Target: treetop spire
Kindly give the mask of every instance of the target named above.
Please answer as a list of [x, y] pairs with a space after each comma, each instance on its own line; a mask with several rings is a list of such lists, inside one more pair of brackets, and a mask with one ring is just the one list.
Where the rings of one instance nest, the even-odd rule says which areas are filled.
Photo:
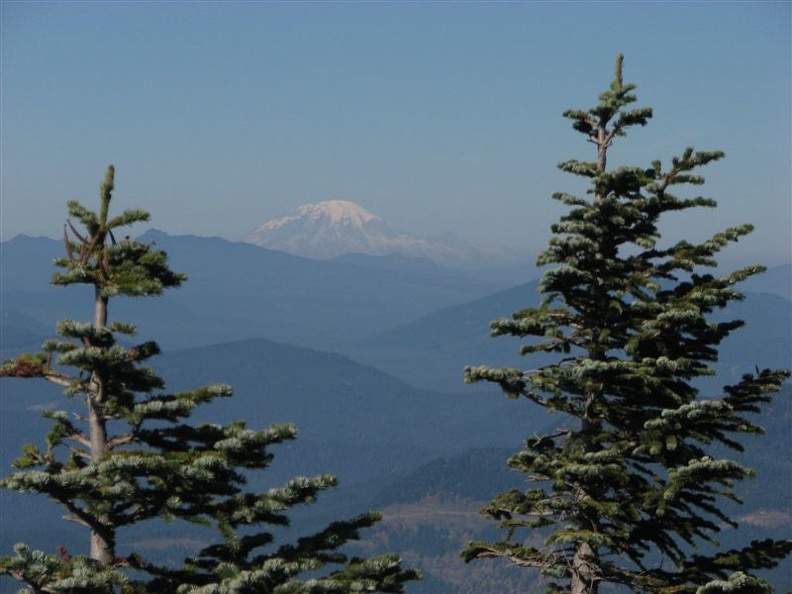
[[624, 55], [622, 53], [618, 53], [616, 58], [614, 80], [611, 84], [611, 89], [615, 91], [621, 89], [623, 85], [622, 70], [623, 63], [624, 59]]

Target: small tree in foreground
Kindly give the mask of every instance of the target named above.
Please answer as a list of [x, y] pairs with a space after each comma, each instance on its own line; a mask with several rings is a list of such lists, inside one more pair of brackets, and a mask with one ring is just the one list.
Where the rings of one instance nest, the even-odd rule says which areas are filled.
[[[262, 493], [246, 492], [246, 474], [267, 468], [273, 458], [269, 447], [296, 437], [296, 428], [290, 424], [273, 425], [263, 430], [249, 430], [241, 420], [226, 426], [211, 424], [190, 425], [187, 420], [197, 406], [232, 394], [226, 385], [208, 385], [190, 392], [165, 395], [163, 381], [144, 363], [159, 351], [154, 341], [124, 347], [117, 338], [134, 336], [135, 327], [119, 322], [108, 323], [108, 303], [112, 297], [159, 295], [167, 288], [179, 286], [186, 277], [167, 268], [166, 254], [145, 243], [126, 238], [118, 241], [113, 234], [118, 227], [148, 220], [148, 213], [132, 209], [112, 218], [108, 217], [115, 172], [110, 166], [100, 190], [100, 212], [93, 212], [74, 201], [67, 203], [69, 212], [83, 227], [64, 226], [66, 256], [55, 262], [63, 270], [52, 277], [55, 285], [87, 284], [94, 288], [94, 322], [61, 321], [58, 325], [59, 340], [46, 341], [40, 354], [22, 356], [2, 364], [0, 376], [39, 377], [64, 387], [66, 396], [83, 400], [87, 410], [75, 418], [63, 411], [47, 411], [52, 424], [44, 449], [28, 444], [14, 464], [19, 469], [0, 481], [2, 488], [45, 494], [66, 509], [66, 518], [86, 528], [90, 534], [90, 555], [71, 557], [63, 550], [58, 554], [33, 551], [19, 543], [14, 556], [0, 558], [0, 574], [8, 574], [29, 585], [28, 592], [79, 593], [129, 592], [194, 593], [402, 592], [404, 582], [418, 578], [416, 571], [403, 569], [397, 555], [385, 555], [369, 559], [348, 558], [338, 549], [378, 520], [376, 513], [329, 525], [325, 530], [287, 545], [275, 546], [273, 534], [262, 527], [289, 525], [287, 513], [294, 506], [313, 502], [320, 492], [337, 484], [334, 475], [292, 479], [287, 485]], [[179, 567], [160, 566], [136, 553], [121, 557], [116, 549], [117, 531], [157, 518], [212, 525], [218, 530], [218, 542], [205, 547]], [[299, 578], [310, 571], [311, 579]]]
[[[750, 224], [728, 229], [697, 245], [682, 241], [668, 247], [658, 246], [660, 217], [667, 213], [716, 205], [712, 199], [676, 197], [674, 187], [704, 183], [695, 170], [724, 156], [722, 152], [688, 150], [665, 166], [659, 160], [646, 167], [607, 168], [607, 155], [614, 141], [635, 125], [644, 126], [652, 116], [651, 108], [629, 109], [635, 86], [622, 82], [622, 58], [618, 56], [614, 81], [591, 110], [568, 110], [564, 114], [597, 150], [595, 162], [562, 162], [561, 170], [590, 179], [589, 200], [560, 192], [553, 197], [571, 208], [552, 229], [555, 235], [538, 259], [538, 265], [556, 265], [542, 279], [543, 303], [492, 323], [492, 334], [531, 338], [521, 354], [556, 353], [556, 362], [534, 369], [466, 367], [466, 382], [496, 382], [510, 398], [524, 398], [548, 410], [561, 412], [573, 421], [572, 427], [528, 439], [524, 449], [511, 457], [508, 464], [536, 485], [499, 494], [481, 513], [499, 522], [505, 537], [494, 543], [472, 542], [462, 554], [465, 560], [499, 556], [521, 567], [534, 568], [548, 578], [548, 592], [596, 593], [602, 584], [617, 584], [636, 592], [693, 593], [768, 592], [766, 583], [748, 574], [751, 570], [773, 567], [792, 550], [790, 541], [754, 541], [742, 549], [698, 553], [697, 545], [712, 543], [723, 525], [737, 526], [721, 509], [724, 499], [739, 501], [732, 487], [753, 473], [734, 460], [716, 457], [712, 445], [740, 451], [739, 435], [763, 433], [750, 417], [780, 389], [789, 372], [766, 370], [743, 376], [738, 384], [725, 387], [720, 398], [700, 394], [696, 380], [713, 374], [720, 342], [743, 322], [714, 323], [708, 315], [743, 297], [732, 286], [764, 269], [755, 265], [719, 277], [699, 270], [716, 265], [715, 254], [752, 230]], [[544, 546], [528, 545], [526, 530], [540, 529]]]

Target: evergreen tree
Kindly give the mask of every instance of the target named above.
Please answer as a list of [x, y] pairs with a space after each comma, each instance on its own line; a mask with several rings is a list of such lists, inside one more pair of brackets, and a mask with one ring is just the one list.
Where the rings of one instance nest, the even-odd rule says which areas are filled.
[[[481, 513], [498, 521], [505, 534], [497, 543], [472, 542], [462, 554], [465, 560], [500, 556], [521, 567], [534, 568], [548, 578], [548, 592], [596, 593], [602, 584], [617, 584], [636, 592], [765, 592], [769, 586], [744, 572], [774, 566], [792, 550], [790, 541], [754, 541], [739, 550], [719, 550], [716, 539], [722, 525], [737, 526], [721, 509], [725, 499], [739, 501], [733, 486], [753, 472], [732, 459], [719, 458], [714, 451], [742, 451], [739, 435], [763, 433], [751, 416], [779, 390], [789, 372], [758, 369], [716, 396], [702, 392], [700, 378], [713, 375], [720, 342], [743, 324], [740, 320], [714, 323], [709, 315], [743, 297], [733, 285], [764, 269], [755, 265], [718, 277], [701, 269], [715, 267], [717, 252], [752, 231], [750, 224], [728, 229], [697, 245], [684, 241], [661, 248], [659, 224], [663, 214], [699, 207], [715, 207], [715, 201], [704, 197], [683, 198], [674, 194], [676, 188], [704, 183], [697, 169], [724, 156], [722, 152], [688, 149], [665, 165], [656, 160], [648, 167], [607, 167], [608, 151], [634, 126], [645, 126], [652, 116], [651, 108], [632, 108], [634, 85], [622, 81], [622, 56], [617, 57], [614, 80], [592, 109], [565, 111], [575, 130], [596, 147], [596, 161], [564, 161], [559, 169], [589, 179], [588, 199], [562, 193], [553, 195], [570, 209], [552, 229], [554, 236], [537, 263], [552, 266], [540, 283], [543, 302], [492, 323], [492, 334], [525, 338], [521, 354], [554, 353], [555, 362], [533, 369], [467, 367], [466, 382], [493, 381], [511, 398], [522, 398], [568, 418], [571, 427], [527, 439], [524, 449], [510, 457], [509, 466], [525, 475], [530, 487], [499, 494]], [[527, 531], [538, 529], [545, 538], [543, 547], [526, 544]]]
[[[71, 557], [65, 550], [50, 554], [16, 545], [16, 555], [0, 558], [0, 574], [8, 574], [29, 585], [28, 592], [85, 593], [116, 592], [198, 593], [255, 592], [402, 592], [404, 582], [418, 578], [415, 571], [402, 568], [400, 558], [389, 554], [369, 559], [349, 558], [338, 549], [379, 520], [374, 512], [333, 524], [317, 534], [277, 547], [268, 526], [281, 527], [289, 524], [288, 511], [296, 505], [312, 503], [321, 491], [333, 487], [337, 481], [332, 475], [293, 479], [285, 486], [258, 493], [244, 490], [249, 473], [267, 468], [272, 461], [271, 446], [296, 438], [296, 428], [290, 424], [273, 425], [263, 430], [249, 430], [241, 420], [226, 426], [187, 422], [195, 407], [231, 395], [230, 387], [217, 384], [177, 394], [164, 393], [164, 383], [145, 362], [160, 351], [154, 341], [127, 346], [136, 330], [130, 323], [108, 322], [108, 304], [112, 297], [160, 295], [167, 288], [179, 286], [187, 277], [169, 270], [165, 253], [146, 243], [113, 235], [119, 227], [148, 220], [147, 212], [131, 209], [112, 219], [109, 212], [115, 170], [110, 166], [100, 189], [100, 211], [94, 212], [70, 200], [67, 212], [82, 225], [64, 225], [65, 257], [55, 260], [61, 271], [52, 276], [54, 285], [88, 284], [94, 288], [94, 322], [63, 321], [58, 324], [59, 339], [45, 342], [42, 353], [20, 356], [1, 365], [0, 376], [43, 378], [64, 387], [67, 397], [84, 399], [86, 412], [74, 418], [64, 411], [47, 411], [52, 424], [43, 449], [28, 444], [13, 465], [18, 469], [0, 482], [3, 488], [44, 494], [65, 508], [68, 519], [86, 528], [90, 534], [90, 555]], [[135, 553], [121, 557], [116, 549], [117, 531], [157, 518], [215, 526], [218, 539], [176, 568], [156, 564]]]

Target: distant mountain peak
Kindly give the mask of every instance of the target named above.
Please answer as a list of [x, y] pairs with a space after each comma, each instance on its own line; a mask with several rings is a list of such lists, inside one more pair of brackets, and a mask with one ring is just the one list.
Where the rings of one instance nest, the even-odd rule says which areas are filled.
[[322, 259], [328, 259], [351, 253], [361, 253], [371, 255], [384, 255], [392, 253], [403, 253], [406, 247], [421, 240], [395, 230], [384, 220], [352, 201], [337, 199], [315, 203], [303, 204], [295, 210], [265, 222], [247, 237], [247, 241], [263, 247], [284, 251], [297, 255]]
[[314, 203], [304, 204], [292, 212], [277, 218], [269, 220], [260, 226], [258, 230], [272, 230], [287, 226], [302, 219], [311, 221], [315, 224], [342, 225], [347, 225], [357, 229], [363, 228], [369, 222], [382, 220], [359, 205], [347, 200], [336, 199]]
[[315, 203], [304, 204], [290, 212], [264, 222], [245, 238], [247, 242], [270, 249], [284, 251], [294, 255], [318, 259], [330, 259], [354, 253], [372, 256], [383, 256], [396, 254], [412, 258], [426, 258], [438, 264], [455, 268], [465, 268], [473, 266], [490, 266], [494, 263], [505, 260], [511, 260], [513, 256], [498, 248], [482, 248], [457, 239], [442, 238], [435, 240], [416, 236], [395, 228], [382, 218], [349, 200], [336, 199]]

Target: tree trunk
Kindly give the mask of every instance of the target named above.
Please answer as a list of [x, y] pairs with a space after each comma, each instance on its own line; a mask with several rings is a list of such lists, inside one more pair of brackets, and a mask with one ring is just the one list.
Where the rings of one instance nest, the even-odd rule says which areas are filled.
[[[572, 560], [570, 586], [570, 594], [598, 594], [598, 551], [587, 543], [581, 543], [576, 546], [575, 553]], [[599, 392], [590, 393], [587, 397], [582, 416], [580, 433], [583, 441], [582, 446], [586, 452], [592, 452], [598, 449], [593, 442], [593, 438], [601, 431], [601, 424], [595, 417], [593, 406], [602, 396]], [[597, 520], [586, 516], [578, 511], [579, 515], [576, 524], [578, 528], [598, 531]], [[590, 496], [581, 485], [576, 485], [575, 490], [575, 497], [579, 506]], [[588, 356], [593, 360], [604, 360], [604, 354], [596, 350], [591, 350]]]
[[[606, 125], [601, 122], [598, 126], [596, 143], [598, 148], [597, 165], [596, 172], [603, 172], [606, 170], [608, 145]], [[604, 197], [600, 196], [597, 196], [597, 201], [600, 201]]]
[[108, 566], [112, 564], [115, 557], [114, 550], [114, 545], [111, 539], [108, 538], [96, 530], [92, 530], [91, 534], [90, 551], [90, 558], [106, 566]]
[[578, 546], [573, 558], [572, 573], [570, 584], [570, 590], [571, 594], [597, 594], [598, 590], [598, 582], [594, 566], [588, 559], [592, 559], [596, 554], [594, 550], [587, 544], [582, 544]]
[[[101, 374], [94, 371], [91, 378], [88, 396], [90, 444], [92, 462], [97, 462], [105, 455], [107, 446], [107, 436], [106, 419], [102, 408], [107, 396], [107, 387], [105, 379]], [[105, 327], [107, 322], [107, 312], [108, 298], [100, 296], [97, 291], [95, 306], [94, 326], [98, 329]]]
[[[92, 463], [97, 463], [105, 456], [107, 449], [107, 420], [104, 414], [103, 405], [107, 396], [107, 387], [104, 376], [94, 371], [91, 378], [88, 397], [90, 455]], [[115, 557], [114, 544], [114, 528], [110, 526], [105, 517], [96, 518], [105, 525], [100, 531], [94, 526], [91, 531], [90, 557], [103, 564], [110, 565]], [[105, 327], [107, 322], [107, 312], [108, 298], [100, 296], [97, 289], [95, 308], [94, 327], [99, 328]]]

